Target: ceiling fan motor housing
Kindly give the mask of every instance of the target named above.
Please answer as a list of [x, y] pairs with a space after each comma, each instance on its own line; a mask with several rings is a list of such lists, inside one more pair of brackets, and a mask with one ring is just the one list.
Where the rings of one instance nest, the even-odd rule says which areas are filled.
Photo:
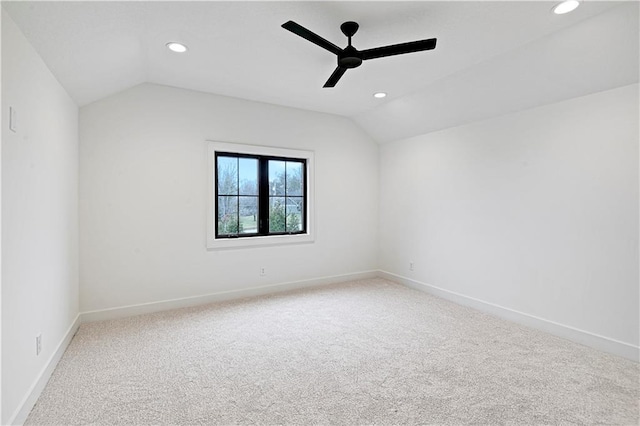
[[360, 52], [356, 49], [349, 44], [338, 57], [338, 66], [345, 68], [356, 68], [362, 64], [362, 60]]

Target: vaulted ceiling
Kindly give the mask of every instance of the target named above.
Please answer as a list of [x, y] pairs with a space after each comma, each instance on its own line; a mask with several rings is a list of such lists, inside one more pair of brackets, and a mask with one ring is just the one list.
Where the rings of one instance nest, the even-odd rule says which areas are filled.
[[[577, 10], [564, 16], [550, 13], [555, 2], [537, 1], [460, 2], [456, 1], [380, 2], [361, 1], [285, 2], [171, 2], [137, 1], [103, 2], [95, 1], [3, 2], [3, 6], [75, 101], [82, 106], [144, 82], [149, 82], [350, 117], [379, 142], [386, 142], [628, 84], [638, 82], [638, 2], [585, 1]], [[366, 61], [361, 67], [348, 71], [335, 88], [322, 87], [336, 65], [336, 56], [281, 28], [287, 20], [293, 20], [341, 47], [346, 46], [346, 39], [339, 29], [341, 23], [352, 19], [361, 25], [352, 42], [360, 49], [435, 37], [439, 40], [435, 50]], [[165, 43], [178, 40], [189, 47], [188, 53], [178, 54], [166, 50]], [[378, 91], [388, 92], [388, 98], [376, 99], [371, 95]]]

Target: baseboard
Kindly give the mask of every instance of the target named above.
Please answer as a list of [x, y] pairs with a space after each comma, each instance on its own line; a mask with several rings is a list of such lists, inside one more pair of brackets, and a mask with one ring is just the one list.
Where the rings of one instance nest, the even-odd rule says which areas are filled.
[[81, 313], [81, 323], [123, 318], [138, 315], [206, 304], [249, 297], [258, 296], [311, 287], [361, 279], [374, 278], [378, 276], [378, 271], [366, 271], [361, 272], [290, 282], [274, 284], [244, 289], [219, 292], [198, 296], [132, 305], [101, 310], [89, 311]]
[[19, 405], [17, 410], [9, 419], [8, 425], [22, 425], [26, 420], [50, 378], [54, 370], [78, 329], [80, 324], [80, 315], [78, 314], [53, 353], [47, 361], [37, 378]]
[[573, 327], [521, 312], [488, 302], [451, 291], [395, 274], [380, 270], [378, 276], [414, 289], [438, 296], [456, 303], [474, 308], [480, 311], [494, 315], [525, 326], [546, 332], [553, 335], [606, 352], [638, 362], [640, 358], [640, 347]]

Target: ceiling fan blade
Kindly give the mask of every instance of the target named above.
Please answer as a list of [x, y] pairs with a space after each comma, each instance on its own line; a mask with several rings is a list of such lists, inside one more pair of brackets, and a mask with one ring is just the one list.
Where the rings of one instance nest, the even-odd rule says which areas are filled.
[[299, 36], [337, 55], [341, 53], [342, 49], [327, 40], [305, 28], [298, 24], [293, 21], [289, 21], [283, 24], [282, 23], [282, 28], [286, 29]]
[[361, 51], [362, 59], [365, 60], [395, 55], [415, 52], [434, 49], [436, 46], [437, 38], [428, 39], [404, 43], [369, 49]]
[[324, 85], [323, 87], [326, 88], [330, 87], [334, 87], [346, 71], [348, 69], [338, 66], [334, 71], [327, 81]]

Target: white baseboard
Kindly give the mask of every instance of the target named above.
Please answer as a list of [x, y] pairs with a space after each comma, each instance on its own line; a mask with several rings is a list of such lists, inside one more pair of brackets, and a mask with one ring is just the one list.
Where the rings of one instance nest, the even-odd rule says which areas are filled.
[[29, 414], [34, 406], [60, 360], [78, 329], [80, 325], [80, 315], [77, 315], [76, 317], [55, 350], [47, 361], [37, 378], [19, 405], [15, 413], [9, 419], [8, 425], [22, 425], [26, 420]]
[[373, 278], [378, 276], [378, 271], [365, 271], [354, 273], [283, 283], [269, 285], [244, 289], [219, 292], [198, 296], [161, 301], [86, 312], [81, 313], [81, 323], [121, 318], [149, 313], [194, 306], [230, 300], [276, 293], [287, 291], [347, 281]]
[[640, 358], [640, 347], [573, 327], [521, 312], [488, 302], [461, 294], [388, 272], [380, 270], [378, 276], [417, 290], [422, 291], [483, 312], [491, 314], [528, 327], [543, 331], [556, 336], [606, 352], [638, 362]]

